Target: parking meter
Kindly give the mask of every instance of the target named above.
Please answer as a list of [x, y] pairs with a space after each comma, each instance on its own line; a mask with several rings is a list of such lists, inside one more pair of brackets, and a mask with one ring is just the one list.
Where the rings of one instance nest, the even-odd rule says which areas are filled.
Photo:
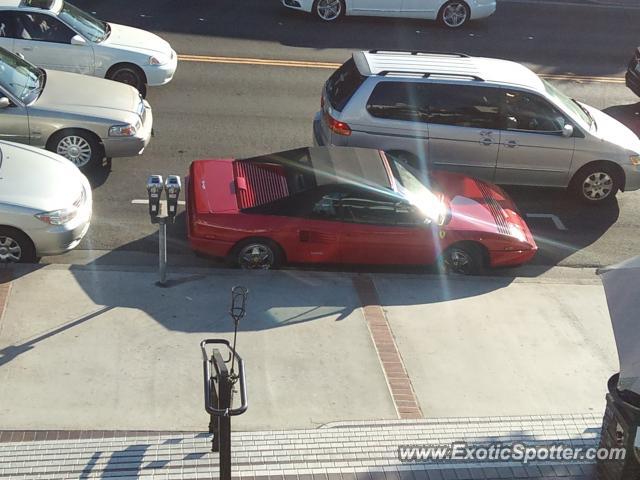
[[181, 184], [180, 177], [176, 175], [168, 175], [165, 182], [165, 188], [167, 195], [167, 211], [168, 217], [172, 223], [173, 222], [177, 213], [178, 201], [181, 189]]
[[160, 204], [163, 188], [164, 188], [163, 179], [161, 175], [149, 175], [147, 182], [148, 202], [149, 208], [149, 213], [153, 220], [160, 215]]

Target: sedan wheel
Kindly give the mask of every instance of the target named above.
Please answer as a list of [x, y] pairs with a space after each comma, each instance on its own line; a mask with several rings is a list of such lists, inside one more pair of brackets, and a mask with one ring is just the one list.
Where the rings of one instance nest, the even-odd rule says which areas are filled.
[[35, 250], [31, 241], [25, 234], [18, 230], [7, 228], [0, 228], [0, 263], [20, 263], [33, 262], [37, 260]]
[[135, 67], [122, 66], [113, 71], [108, 73], [108, 78], [114, 81], [126, 84], [136, 88], [143, 97], [146, 97], [146, 88], [145, 81]]
[[261, 269], [266, 270], [276, 266], [277, 260], [277, 255], [271, 246], [260, 242], [253, 242], [245, 245], [239, 249], [237, 260], [239, 266], [244, 269]]
[[68, 159], [75, 164], [78, 168], [82, 168], [89, 164], [92, 158], [93, 154], [92, 148], [89, 142], [83, 137], [74, 135], [70, 135], [62, 138], [58, 143], [56, 147], [56, 153]]
[[463, 1], [451, 1], [444, 5], [440, 14], [440, 22], [447, 27], [452, 28], [457, 28], [463, 26], [468, 21], [470, 14], [468, 6]]
[[317, 15], [321, 20], [326, 21], [333, 21], [339, 18], [343, 13], [343, 4], [342, 0], [317, 0], [315, 6], [315, 11]]

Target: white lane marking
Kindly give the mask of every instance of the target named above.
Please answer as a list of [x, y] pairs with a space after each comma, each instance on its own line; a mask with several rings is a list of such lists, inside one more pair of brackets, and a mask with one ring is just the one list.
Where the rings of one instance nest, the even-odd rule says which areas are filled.
[[564, 231], [568, 230], [558, 216], [553, 214], [544, 214], [528, 213], [525, 215], [529, 218], [545, 218], [550, 219], [558, 230]]
[[[139, 204], [148, 205], [149, 202], [148, 199], [135, 199], [131, 201], [131, 204]], [[179, 199], [178, 204], [183, 206], [187, 203], [184, 201], [180, 200]]]

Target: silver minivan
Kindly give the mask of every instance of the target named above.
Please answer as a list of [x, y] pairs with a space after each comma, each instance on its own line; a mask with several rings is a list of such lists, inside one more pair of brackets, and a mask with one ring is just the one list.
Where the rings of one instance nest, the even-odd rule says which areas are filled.
[[517, 63], [498, 59], [471, 57], [466, 54], [387, 51], [357, 52], [328, 79], [322, 93], [321, 110], [314, 118], [314, 143], [318, 145], [355, 146], [382, 149], [419, 166], [465, 173], [494, 183], [569, 188], [583, 201], [594, 204], [613, 199], [618, 190], [635, 190], [640, 188], [640, 139], [629, 129], [613, 118], [594, 108], [568, 97], [527, 68]]

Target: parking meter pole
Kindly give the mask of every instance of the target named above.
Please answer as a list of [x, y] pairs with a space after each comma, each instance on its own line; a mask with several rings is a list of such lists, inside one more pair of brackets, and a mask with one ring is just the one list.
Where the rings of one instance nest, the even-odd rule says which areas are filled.
[[167, 265], [167, 246], [166, 223], [166, 218], [160, 218], [159, 221], [159, 285], [166, 285]]

